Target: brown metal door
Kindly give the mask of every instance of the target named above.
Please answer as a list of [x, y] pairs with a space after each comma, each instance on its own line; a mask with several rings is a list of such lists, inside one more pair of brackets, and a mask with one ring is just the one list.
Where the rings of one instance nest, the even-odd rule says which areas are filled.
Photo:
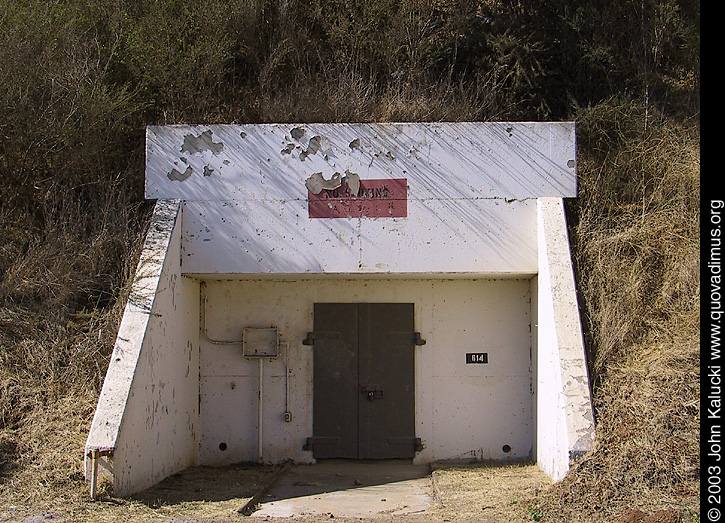
[[356, 304], [322, 304], [314, 304], [313, 385], [313, 428], [312, 449], [314, 458], [358, 458], [358, 387], [357, 383], [358, 365], [358, 317]]
[[387, 459], [414, 457], [420, 441], [415, 438], [414, 341], [414, 304], [383, 303], [339, 304], [319, 303], [314, 306], [314, 363], [313, 436], [308, 442], [316, 459], [327, 458]]

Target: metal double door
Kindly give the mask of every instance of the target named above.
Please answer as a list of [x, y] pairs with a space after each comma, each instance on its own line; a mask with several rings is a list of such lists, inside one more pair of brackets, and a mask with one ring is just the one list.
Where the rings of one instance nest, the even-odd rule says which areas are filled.
[[420, 440], [415, 437], [414, 357], [415, 353], [414, 303], [316, 303], [314, 307], [314, 332], [310, 333], [314, 339], [313, 420], [313, 437], [308, 439], [307, 448], [312, 450], [314, 458], [386, 459], [412, 458], [420, 447]]

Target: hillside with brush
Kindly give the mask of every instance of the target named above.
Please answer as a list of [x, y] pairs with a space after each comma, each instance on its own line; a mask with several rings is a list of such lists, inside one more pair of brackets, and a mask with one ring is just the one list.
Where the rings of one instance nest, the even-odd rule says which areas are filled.
[[309, 122], [572, 121], [577, 123], [579, 197], [566, 202], [587, 346], [596, 419], [596, 447], [561, 483], [539, 493], [529, 506], [538, 521], [610, 521], [626, 512], [645, 515], [665, 511], [678, 521], [699, 521], [700, 327], [700, 6], [697, 0], [594, 1], [474, 0], [431, 1], [253, 0], [242, 2], [166, 0], [22, 1], [0, 0], [0, 421], [0, 518], [8, 506], [73, 504], [88, 496], [82, 468], [83, 448], [153, 204], [143, 200], [145, 128], [147, 124]]

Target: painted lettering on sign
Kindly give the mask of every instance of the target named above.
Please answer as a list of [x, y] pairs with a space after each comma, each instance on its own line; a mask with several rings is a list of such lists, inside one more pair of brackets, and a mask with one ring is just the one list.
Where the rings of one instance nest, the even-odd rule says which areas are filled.
[[343, 184], [334, 190], [322, 190], [316, 194], [308, 190], [308, 200], [309, 218], [316, 218], [399, 217], [407, 217], [407, 179], [376, 179], [372, 180], [360, 180], [356, 196], [351, 192], [348, 184]]
[[466, 364], [484, 364], [488, 363], [488, 353], [466, 353]]

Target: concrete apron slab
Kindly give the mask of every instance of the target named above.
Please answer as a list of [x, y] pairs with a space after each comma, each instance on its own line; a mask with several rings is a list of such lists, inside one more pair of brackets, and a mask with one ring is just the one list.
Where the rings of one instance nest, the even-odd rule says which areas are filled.
[[424, 513], [433, 502], [429, 465], [414, 465], [409, 462], [396, 460], [372, 461], [365, 462], [341, 460], [325, 460], [312, 465], [297, 465], [292, 467], [275, 483], [261, 503], [261, 508], [250, 515], [259, 518], [283, 518], [295, 516], [326, 516], [364, 518], [372, 518], [382, 515], [396, 516]]

